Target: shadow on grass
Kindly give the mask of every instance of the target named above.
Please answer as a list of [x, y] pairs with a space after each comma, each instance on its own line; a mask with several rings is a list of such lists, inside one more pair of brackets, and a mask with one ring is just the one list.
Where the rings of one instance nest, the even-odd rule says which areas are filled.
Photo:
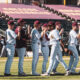
[[[8, 76], [0, 75], [0, 79], [4, 79], [2, 80], [7, 79], [11, 79], [9, 80], [14, 79], [19, 79], [23, 80], [24, 78], [24, 80], [29, 79], [35, 80], [36, 79], [42, 79], [40, 80], [45, 79], [49, 79], [51, 75], [52, 76], [60, 76], [58, 77], [66, 75], [64, 74], [52, 74], [49, 76], [35, 76], [28, 74], [30, 75], [24, 76], [20, 76], [16, 75]], [[79, 75], [80, 75], [80, 74], [72, 74], [70, 75], [68, 76]]]
[[46, 76], [48, 77], [36, 76], [30, 75], [24, 76], [20, 76], [16, 75], [8, 76], [0, 75], [0, 79], [4, 79], [2, 80], [7, 79], [11, 79], [9, 80], [14, 79], [19, 79], [23, 80], [24, 78], [24, 80], [29, 79], [35, 80], [36, 79], [42, 79], [40, 80], [44, 79], [48, 79], [50, 77]]

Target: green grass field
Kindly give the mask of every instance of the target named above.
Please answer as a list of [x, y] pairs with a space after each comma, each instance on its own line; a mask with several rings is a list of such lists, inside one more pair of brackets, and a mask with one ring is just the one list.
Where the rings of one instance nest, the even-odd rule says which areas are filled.
[[[73, 75], [69, 76], [58, 75], [54, 76], [55, 75], [51, 76], [43, 76], [45, 77], [41, 76], [33, 76], [32, 77], [31, 72], [32, 58], [25, 58], [24, 61], [24, 72], [28, 74], [29, 75], [25, 77], [21, 77], [17, 76], [18, 74], [18, 58], [14, 58], [14, 59], [11, 69], [11, 74], [14, 76], [6, 77], [4, 75], [4, 70], [5, 66], [6, 58], [0, 58], [0, 80], [80, 80], [80, 75], [75, 75], [71, 76]], [[42, 66], [42, 57], [40, 57], [39, 60], [37, 67], [37, 72], [41, 74]], [[65, 71], [61, 64], [60, 64], [57, 69], [58, 72], [65, 73]], [[64, 57], [65, 62], [68, 64], [69, 60], [69, 58], [68, 57]], [[80, 65], [80, 60], [79, 62], [76, 70], [79, 71]], [[47, 66], [48, 68], [48, 63]]]

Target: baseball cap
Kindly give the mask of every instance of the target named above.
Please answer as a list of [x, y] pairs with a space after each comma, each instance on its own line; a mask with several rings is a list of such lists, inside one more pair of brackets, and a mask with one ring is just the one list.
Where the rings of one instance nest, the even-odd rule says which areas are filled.
[[8, 25], [14, 25], [14, 21], [13, 20], [9, 20], [11, 21], [8, 21]]
[[53, 25], [53, 21], [49, 21], [48, 23], [48, 27], [49, 26]]
[[34, 24], [40, 24], [40, 21], [36, 20], [35, 22], [34, 20]]
[[54, 26], [62, 24], [58, 21], [54, 24], [56, 25]]
[[23, 19], [20, 18], [17, 22], [18, 24], [23, 22], [26, 23]]
[[77, 26], [77, 22], [73, 22], [72, 25], [73, 26]]
[[49, 25], [46, 23], [42, 25], [44, 26], [42, 27], [47, 27]]

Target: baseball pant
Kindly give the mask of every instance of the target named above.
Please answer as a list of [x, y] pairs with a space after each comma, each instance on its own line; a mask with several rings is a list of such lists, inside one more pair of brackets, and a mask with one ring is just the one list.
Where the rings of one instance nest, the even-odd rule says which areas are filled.
[[[73, 63], [73, 65], [71, 69], [71, 71], [75, 71], [75, 69], [78, 63], [79, 59], [78, 51], [77, 50], [75, 44], [72, 44], [68, 46], [68, 49], [72, 51], [73, 55], [74, 56], [72, 57], [71, 56], [72, 60], [71, 58], [72, 63]], [[73, 58], [74, 57], [74, 60], [75, 61], [72, 61], [73, 59]]]
[[74, 56], [70, 55], [70, 58], [68, 70], [71, 70], [74, 60]]
[[[62, 53], [60, 48], [59, 46], [58, 50], [57, 54], [58, 53], [56, 56], [56, 61], [57, 59], [58, 63], [60, 62], [63, 66], [65, 69], [66, 70], [68, 70], [68, 68], [62, 57]], [[55, 64], [54, 62], [53, 65]]]
[[16, 50], [18, 54], [19, 59], [18, 68], [18, 73], [23, 73], [23, 68], [24, 56], [26, 52], [26, 48], [16, 48]]
[[55, 59], [53, 67], [53, 70], [51, 71], [56, 72], [56, 70], [59, 64], [59, 62], [56, 57]]
[[45, 73], [46, 71], [46, 66], [48, 61], [49, 51], [49, 47], [47, 46], [43, 47], [42, 45], [41, 49], [43, 56], [43, 60], [42, 69], [42, 73]]
[[6, 62], [5, 68], [5, 72], [6, 74], [10, 74], [10, 72], [11, 64], [12, 64], [15, 51], [15, 46], [13, 45], [6, 45], [7, 55], [8, 58]]
[[6, 46], [4, 44], [1, 51], [0, 57], [5, 56], [6, 56]]
[[58, 59], [59, 61], [67, 71], [68, 67], [67, 66], [65, 63], [62, 58], [62, 53], [60, 49], [60, 45], [58, 44], [54, 45], [53, 44], [51, 50], [50, 61], [49, 66], [47, 72], [49, 75], [50, 73], [53, 68], [54, 62], [57, 55], [58, 55]]
[[32, 44], [33, 57], [32, 64], [32, 74], [35, 74], [38, 61], [39, 57], [39, 47], [38, 43], [34, 43], [36, 44]]

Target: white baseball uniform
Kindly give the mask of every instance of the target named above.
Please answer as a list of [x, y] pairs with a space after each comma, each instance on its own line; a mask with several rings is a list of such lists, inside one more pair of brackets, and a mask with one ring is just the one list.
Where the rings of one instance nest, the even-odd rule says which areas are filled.
[[10, 74], [10, 70], [13, 59], [15, 51], [16, 38], [17, 36], [13, 30], [9, 29], [7, 29], [6, 32], [6, 47], [8, 59], [7, 59], [5, 67], [5, 72], [6, 74]]
[[[42, 73], [45, 73], [46, 71], [46, 65], [48, 61], [49, 51], [49, 45], [48, 47], [49, 42], [46, 38], [45, 35], [44, 35], [41, 42], [41, 49], [43, 56], [43, 62], [42, 69]], [[48, 36], [47, 32], [46, 35]]]
[[[59, 31], [55, 29], [54, 30], [50, 32], [49, 36], [50, 40], [50, 44], [52, 45], [51, 50], [50, 59], [49, 66], [47, 72], [49, 75], [50, 73], [53, 68], [54, 62], [57, 55], [58, 55], [58, 58], [59, 60], [66, 70], [68, 69], [67, 65], [65, 63], [62, 58], [62, 53], [60, 47], [60, 41], [59, 41], [61, 37], [60, 38]], [[53, 37], [54, 38], [51, 37], [52, 35]]]
[[[79, 52], [80, 50], [80, 38], [79, 40]], [[79, 30], [79, 35], [80, 33], [80, 28]]]
[[34, 30], [33, 28], [31, 33], [32, 39], [32, 48], [33, 54], [32, 67], [32, 73], [33, 75], [36, 74], [36, 68], [39, 57], [39, 47], [40, 37], [41, 37], [37, 29], [34, 28]]
[[[73, 56], [70, 57], [69, 70], [70, 68], [70, 67], [72, 72], [74, 72], [79, 60], [79, 55], [78, 55], [78, 52], [76, 46], [78, 41], [77, 41], [77, 34], [76, 31], [72, 30], [70, 31], [70, 33], [69, 33], [69, 45], [68, 48], [69, 50], [71, 50], [73, 54]], [[72, 68], [71, 67], [72, 67]]]

